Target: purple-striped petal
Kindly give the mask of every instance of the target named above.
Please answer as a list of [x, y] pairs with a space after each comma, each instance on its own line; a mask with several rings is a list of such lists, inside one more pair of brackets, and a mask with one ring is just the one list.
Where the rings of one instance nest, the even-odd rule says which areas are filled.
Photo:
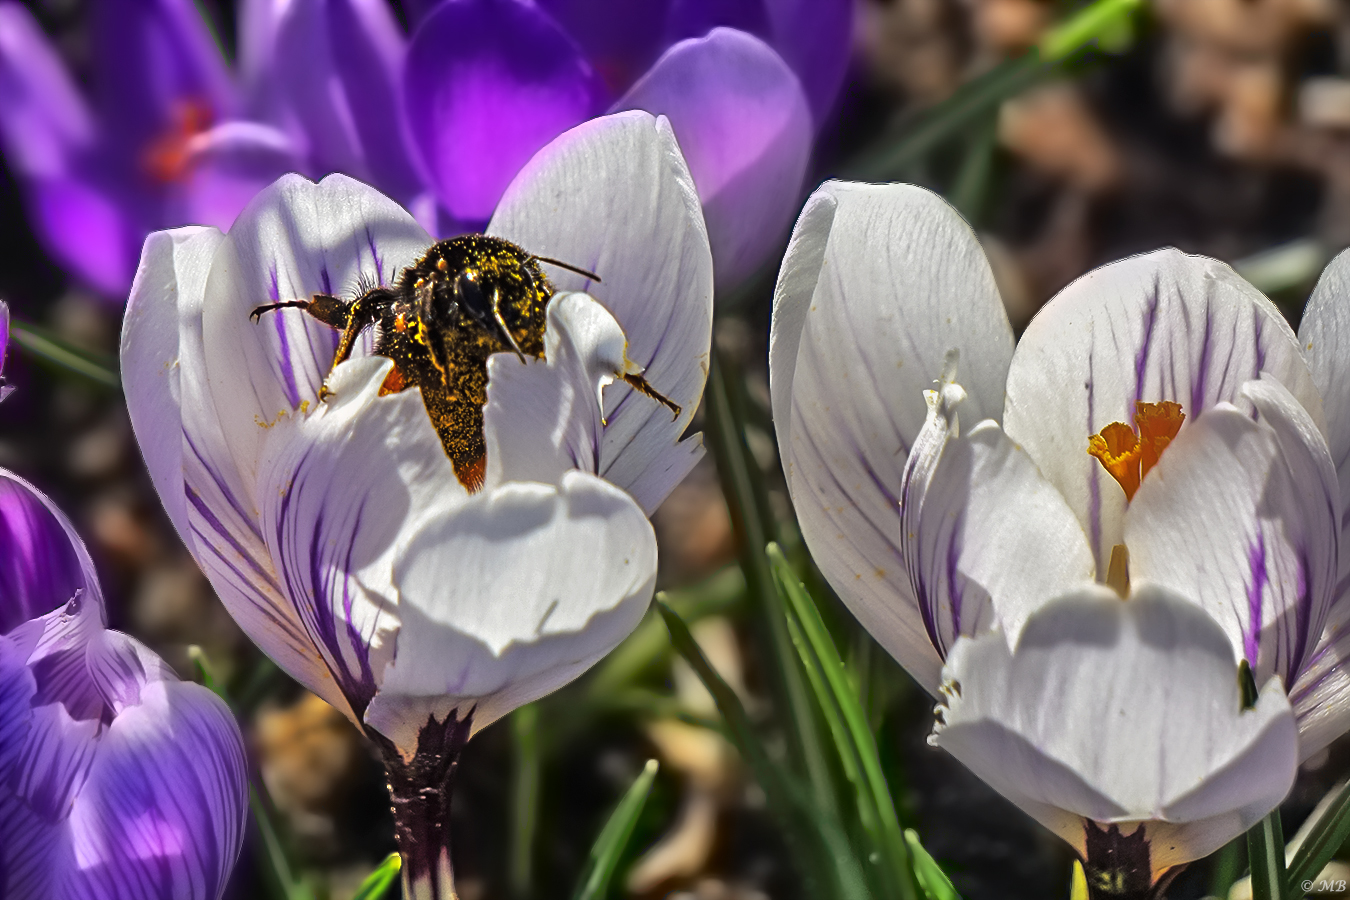
[[264, 191], [243, 211], [214, 255], [202, 305], [203, 369], [213, 398], [215, 414], [247, 495], [252, 496], [261, 447], [273, 422], [316, 401], [332, 363], [339, 333], [295, 308], [272, 312], [255, 321], [249, 315], [255, 307], [272, 302], [311, 298], [315, 294], [350, 294], [362, 276], [388, 284], [433, 242], [407, 212], [373, 189], [344, 176], [334, 174], [317, 185], [297, 176], [286, 176]]
[[28, 648], [11, 638], [0, 636], [0, 795], [6, 793], [11, 773], [19, 760], [31, 726], [33, 698], [36, 692], [36, 684], [27, 665]]
[[668, 123], [637, 111], [598, 118], [574, 129], [540, 152], [511, 184], [487, 231], [514, 241], [530, 252], [557, 259], [600, 275], [601, 282], [544, 264], [556, 290], [588, 292], [615, 317], [628, 341], [628, 358], [643, 370], [648, 383], [683, 409], [677, 420], [664, 406], [622, 385], [605, 390], [605, 428], [598, 474], [634, 495], [645, 510], [653, 511], [702, 454], [699, 438], [679, 440], [691, 420], [706, 381], [712, 314], [712, 260], [692, 181]]
[[[368, 357], [343, 364], [329, 380], [331, 395], [311, 410], [285, 417], [274, 426], [259, 474], [260, 522], [269, 555], [276, 565], [278, 583], [358, 717], [374, 695], [409, 593], [406, 585], [391, 580], [395, 542], [406, 539], [410, 527], [431, 515], [445, 515], [467, 502], [468, 494], [458, 480], [424, 409], [419, 390], [377, 396], [392, 363], [380, 357]], [[259, 623], [240, 621], [247, 630]]]
[[1243, 710], [1233, 653], [1222, 628], [1189, 601], [1158, 587], [1143, 589], [1124, 604], [1113, 591], [1094, 586], [1048, 605], [1029, 620], [1015, 649], [999, 634], [958, 641], [944, 672], [949, 684], [935, 740], [989, 784], [1085, 854], [1086, 828], [1112, 824], [1146, 842], [1152, 879], [1171, 866], [1204, 856], [1243, 832], [1283, 800], [1296, 776], [1297, 735], [1289, 704], [1277, 679], [1266, 682], [1253, 709]]
[[71, 894], [96, 900], [133, 900], [170, 897], [185, 900], [215, 900], [221, 896], [242, 844], [247, 810], [246, 763], [242, 738], [229, 710], [219, 698], [203, 686], [177, 681], [157, 657], [133, 639], [115, 632], [106, 632], [91, 653], [104, 671], [119, 670], [136, 681], [135, 704], [121, 707], [100, 739], [83, 789], [70, 813], [67, 827], [76, 870], [70, 874]]
[[1285, 684], [1293, 684], [1323, 629], [1335, 584], [1339, 537], [1339, 488], [1325, 442], [1307, 412], [1278, 382], [1268, 376], [1243, 388], [1242, 396], [1256, 406], [1259, 420], [1227, 404], [1206, 411], [1170, 444], [1135, 496], [1125, 517], [1124, 539], [1130, 553], [1130, 579], [1160, 584], [1198, 603], [1226, 630], [1236, 655], [1251, 664], [1258, 684], [1277, 674]]
[[1340, 603], [1350, 596], [1350, 516], [1345, 512], [1350, 506], [1350, 363], [1346, 358], [1350, 351], [1350, 252], [1342, 252], [1327, 266], [1309, 300], [1301, 321], [1298, 337], [1314, 382], [1321, 396], [1327, 427], [1328, 444], [1336, 467], [1341, 491], [1342, 509], [1340, 515], [1342, 546], [1348, 549], [1341, 554], [1336, 595]]
[[972, 423], [1001, 416], [1005, 375], [1012, 352], [1012, 334], [989, 265], [972, 231], [950, 206], [929, 191], [906, 185], [875, 186], [830, 182], [813, 194], [794, 230], [776, 288], [770, 348], [770, 386], [780, 454], [803, 534], [822, 572], [862, 624], [921, 682], [931, 688], [939, 682], [940, 662], [918, 612], [900, 546], [900, 490], [907, 456], [926, 419], [923, 393], [943, 371], [947, 351], [958, 349], [966, 398], [962, 416]]
[[937, 654], [944, 659], [959, 636], [975, 636], [997, 625], [1009, 642], [1015, 642], [1027, 617], [1047, 601], [1093, 579], [1093, 558], [1081, 528], [1059, 493], [1040, 474], [1028, 456], [989, 419], [962, 435], [957, 413], [965, 392], [958, 385], [945, 380], [939, 389], [927, 392], [928, 418], [911, 451], [901, 484], [899, 544], [924, 626]]
[[27, 621], [62, 607], [80, 591], [101, 614], [102, 600], [96, 574], [86, 549], [68, 519], [48, 498], [27, 482], [10, 472], [0, 469], [0, 546], [5, 550], [0, 555], [0, 634], [5, 634]]
[[53, 177], [68, 173], [77, 154], [92, 142], [94, 127], [88, 108], [59, 56], [29, 12], [20, 3], [6, 2], [0, 5], [0, 128], [6, 162], [16, 175], [30, 177]]
[[653, 63], [667, 41], [665, 19], [670, 0], [644, 0], [636, 3], [625, 0], [539, 0], [539, 4], [581, 45], [591, 65], [615, 97], [619, 95]]
[[543, 10], [522, 0], [444, 0], [414, 33], [405, 67], [403, 109], [417, 153], [442, 202], [456, 218], [470, 222], [488, 219], [506, 187], [532, 156], [557, 136], [601, 111], [604, 89], [574, 42]]
[[380, 691], [367, 712], [366, 722], [391, 739], [408, 757], [416, 748], [416, 733], [433, 713], [439, 720], [456, 707], [477, 732], [506, 713], [566, 684], [618, 645], [639, 622], [650, 601], [655, 582], [657, 542], [645, 514], [625, 492], [592, 475], [570, 471], [557, 486], [514, 482], [478, 494], [452, 515], [431, 518], [402, 548], [393, 575], [400, 588], [399, 614], [402, 621], [395, 656], [384, 671]]
[[697, 188], [707, 224], [719, 289], [731, 288], [757, 269], [779, 242], [798, 206], [798, 193], [809, 160], [812, 140], [811, 115], [797, 78], [777, 54], [759, 39], [739, 31], [719, 27], [705, 37], [679, 42], [665, 52], [649, 72], [615, 105], [615, 109], [643, 109], [669, 118]]
[[108, 0], [90, 6], [92, 85], [102, 127], [110, 138], [102, 152], [114, 156], [124, 171], [143, 172], [148, 153], [157, 141], [180, 131], [188, 121], [217, 121], [232, 115], [237, 99], [222, 55], [197, 5], [190, 0]]
[[1319, 641], [1306, 661], [1302, 672], [1288, 694], [1298, 720], [1300, 736], [1300, 760], [1306, 759], [1321, 750], [1350, 729], [1350, 603], [1344, 602], [1344, 595], [1339, 595], [1333, 604]]
[[1178, 401], [1190, 423], [1218, 403], [1228, 402], [1250, 412], [1252, 405], [1239, 394], [1244, 384], [1268, 374], [1283, 384], [1306, 409], [1323, 432], [1321, 404], [1291, 329], [1273, 304], [1221, 262], [1168, 249], [1119, 261], [1092, 271], [1063, 290], [1035, 317], [1018, 344], [1008, 376], [1004, 431], [1030, 454], [1045, 476], [1063, 493], [1089, 535], [1100, 572], [1105, 572], [1112, 547], [1121, 541], [1126, 498], [1118, 484], [1087, 451], [1089, 437], [1113, 422], [1132, 422], [1135, 402]]

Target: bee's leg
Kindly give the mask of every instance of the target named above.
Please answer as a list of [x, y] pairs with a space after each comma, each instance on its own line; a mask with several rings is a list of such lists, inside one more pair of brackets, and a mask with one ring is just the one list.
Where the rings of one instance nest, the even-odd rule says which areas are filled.
[[655, 390], [642, 375], [626, 374], [622, 376], [623, 380], [639, 392], [651, 398], [671, 410], [673, 414], [673, 419], [678, 419], [682, 411], [682, 407]]

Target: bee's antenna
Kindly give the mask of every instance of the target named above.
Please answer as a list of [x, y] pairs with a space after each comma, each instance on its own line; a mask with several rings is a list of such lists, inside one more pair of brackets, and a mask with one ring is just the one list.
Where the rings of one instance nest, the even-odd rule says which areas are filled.
[[594, 273], [580, 268], [559, 260], [548, 257], [533, 255], [533, 258], [538, 261], [548, 263], [586, 277], [598, 283], [602, 283], [600, 276]]

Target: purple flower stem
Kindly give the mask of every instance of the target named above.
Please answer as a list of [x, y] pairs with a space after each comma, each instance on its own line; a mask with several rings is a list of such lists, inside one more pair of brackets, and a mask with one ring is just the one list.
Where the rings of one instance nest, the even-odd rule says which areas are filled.
[[411, 761], [407, 761], [392, 743], [375, 732], [370, 733], [382, 750], [395, 825], [396, 842], [402, 859], [403, 895], [408, 900], [456, 900], [449, 844], [450, 807], [455, 773], [460, 755], [470, 735], [473, 709], [460, 719], [454, 710], [440, 723], [431, 715], [419, 733], [417, 750]]

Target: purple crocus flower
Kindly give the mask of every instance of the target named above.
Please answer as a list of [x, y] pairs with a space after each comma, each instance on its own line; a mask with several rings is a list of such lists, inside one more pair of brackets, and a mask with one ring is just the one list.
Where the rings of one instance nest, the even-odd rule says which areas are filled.
[[243, 840], [246, 808], [246, 763], [241, 735], [227, 706], [205, 687], [180, 681], [162, 660], [133, 638], [105, 628], [103, 601], [91, 560], [67, 518], [43, 495], [16, 475], [0, 469], [0, 895], [10, 900], [211, 900], [221, 896]]
[[30, 13], [18, 3], [0, 3], [0, 138], [6, 161], [21, 184], [35, 231], [53, 256], [92, 287], [112, 297], [126, 294], [140, 247], [146, 232], [190, 220], [227, 226], [255, 191], [297, 165], [286, 134], [258, 122], [232, 121], [240, 113], [240, 99], [220, 53], [191, 0], [108, 0], [90, 5], [90, 93], [82, 93]]
[[508, 183], [536, 152], [567, 129], [606, 112], [641, 108], [671, 121], [705, 210], [719, 286], [733, 286], [764, 262], [790, 221], [806, 171], [812, 140], [839, 90], [848, 56], [852, 4], [847, 0], [739, 0], [674, 0], [638, 6], [615, 0], [453, 0], [421, 6], [411, 38], [402, 33], [385, 0], [245, 0], [240, 4], [238, 70], [230, 73], [190, 0], [111, 0], [93, 6], [91, 96], [83, 96], [27, 10], [13, 2], [0, 3], [0, 133], [8, 163], [22, 182], [37, 233], [55, 257], [92, 286], [115, 297], [126, 294], [141, 241], [149, 231], [189, 223], [227, 228], [253, 193], [287, 170], [315, 177], [338, 171], [373, 185], [411, 210], [433, 235], [484, 227]]

